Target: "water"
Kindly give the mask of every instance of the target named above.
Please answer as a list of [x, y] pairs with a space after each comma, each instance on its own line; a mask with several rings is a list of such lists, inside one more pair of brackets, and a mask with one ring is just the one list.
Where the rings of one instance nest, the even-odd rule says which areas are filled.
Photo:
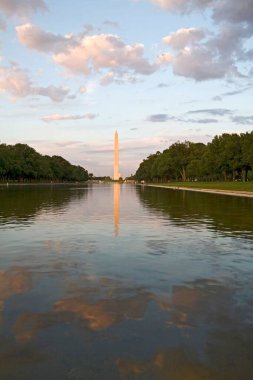
[[0, 379], [9, 380], [79, 379], [92, 380], [136, 379], [155, 380], [253, 380], [253, 199], [140, 187], [103, 184], [83, 187], [71, 186], [18, 187], [0, 188]]

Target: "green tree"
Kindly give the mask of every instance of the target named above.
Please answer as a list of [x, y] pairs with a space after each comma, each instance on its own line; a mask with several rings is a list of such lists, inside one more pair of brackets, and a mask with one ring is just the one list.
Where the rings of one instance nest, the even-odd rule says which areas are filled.
[[88, 180], [88, 171], [81, 167], [73, 165], [63, 158], [59, 156], [50, 157], [41, 155], [32, 148], [25, 144], [8, 145], [4, 144], [0, 144], [0, 178], [3, 180], [16, 180], [20, 181], [35, 180], [51, 180], [53, 179], [57, 181], [61, 180], [66, 181], [84, 181]]
[[161, 154], [159, 151], [155, 154], [149, 155], [146, 160], [145, 158], [142, 163], [140, 165], [136, 173], [136, 177], [138, 181], [144, 180], [151, 181], [153, 177], [152, 170], [152, 166], [157, 157]]
[[248, 174], [248, 172], [253, 170], [253, 131], [251, 132], [246, 132], [248, 133], [241, 134], [241, 142], [242, 156], [241, 160], [242, 176], [243, 181], [247, 180]]

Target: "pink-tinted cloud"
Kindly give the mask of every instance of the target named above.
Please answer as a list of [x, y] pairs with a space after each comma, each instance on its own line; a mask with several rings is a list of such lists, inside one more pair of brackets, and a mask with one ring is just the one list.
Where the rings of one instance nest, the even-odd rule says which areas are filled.
[[82, 94], [87, 93], [88, 90], [86, 86], [81, 86], [79, 89], [79, 93]]
[[56, 87], [52, 85], [45, 87], [41, 86], [37, 86], [33, 84], [26, 71], [21, 69], [15, 63], [10, 67], [0, 67], [0, 92], [4, 92], [9, 94], [15, 99], [35, 95], [47, 97], [56, 102], [61, 102], [68, 95], [69, 91], [68, 89], [61, 87]]
[[70, 47], [61, 53], [55, 54], [54, 61], [64, 66], [74, 73], [81, 73], [87, 75], [93, 70], [95, 71], [106, 68], [118, 70], [123, 69], [128, 69], [134, 72], [146, 75], [151, 74], [156, 70], [155, 66], [149, 63], [144, 57], [144, 45], [140, 44], [130, 45], [126, 45], [119, 37], [114, 35], [101, 34], [99, 35], [87, 36], [83, 38], [79, 45], [74, 47]]
[[79, 115], [66, 115], [54, 114], [45, 116], [41, 119], [45, 122], [64, 121], [74, 120], [87, 119], [91, 120], [97, 117], [97, 115], [96, 114], [88, 113], [87, 114]]
[[52, 33], [44, 31], [40, 28], [29, 23], [15, 27], [19, 41], [27, 47], [31, 49], [46, 53], [51, 52], [55, 53], [66, 50], [70, 44], [76, 45], [75, 44], [72, 37], [68, 36], [65, 37], [60, 35], [56, 35]]
[[144, 45], [139, 43], [130, 45], [123, 42], [117, 35], [107, 34], [83, 35], [75, 35], [63, 36], [57, 35], [44, 31], [36, 26], [28, 24], [17, 26], [16, 30], [18, 39], [22, 44], [31, 49], [47, 53], [51, 52], [53, 60], [58, 64], [64, 67], [74, 74], [81, 74], [86, 75], [106, 69], [118, 74], [122, 72], [131, 72], [137, 74], [149, 75], [156, 71], [159, 66], [155, 63], [150, 63], [144, 56]]
[[45, 1], [41, 0], [0, 0], [0, 10], [8, 16], [26, 16], [38, 11], [43, 11], [47, 10], [47, 7]]
[[203, 39], [205, 36], [204, 32], [200, 29], [194, 28], [182, 28], [171, 34], [163, 38], [163, 42], [171, 46], [176, 49], [181, 49], [187, 47], [185, 46], [193, 45]]
[[173, 59], [173, 55], [171, 53], [167, 52], [160, 54], [157, 59], [157, 63], [159, 67], [165, 65], [172, 63]]

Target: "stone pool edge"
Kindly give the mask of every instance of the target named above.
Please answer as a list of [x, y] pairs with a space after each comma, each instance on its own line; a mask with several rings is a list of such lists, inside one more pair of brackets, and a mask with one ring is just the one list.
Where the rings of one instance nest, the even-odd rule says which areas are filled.
[[216, 194], [226, 195], [231, 196], [235, 196], [244, 197], [253, 198], [253, 192], [237, 191], [222, 190], [216, 189], [206, 189], [194, 188], [171, 186], [166, 186], [150, 184], [140, 184], [140, 186], [143, 186], [160, 188], [172, 190], [189, 191], [205, 193]]

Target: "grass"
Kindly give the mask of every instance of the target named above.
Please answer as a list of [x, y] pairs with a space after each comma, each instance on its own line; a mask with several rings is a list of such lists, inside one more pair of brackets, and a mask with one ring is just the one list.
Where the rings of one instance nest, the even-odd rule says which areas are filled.
[[237, 181], [239, 182], [179, 182], [157, 183], [152, 183], [152, 185], [171, 187], [182, 187], [189, 188], [204, 189], [208, 189], [230, 191], [242, 191], [253, 192], [253, 181], [251, 182], [243, 182]]

